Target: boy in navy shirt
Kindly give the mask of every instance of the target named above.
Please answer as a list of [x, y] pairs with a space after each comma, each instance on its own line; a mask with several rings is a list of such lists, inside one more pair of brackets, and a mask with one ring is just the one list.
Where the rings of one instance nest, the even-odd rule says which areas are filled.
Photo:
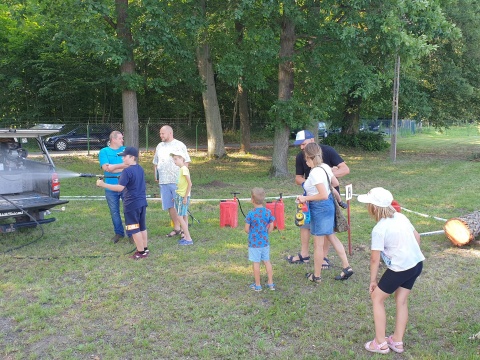
[[119, 179], [118, 185], [107, 184], [102, 180], [97, 180], [97, 186], [105, 188], [114, 191], [123, 192], [124, 215], [127, 235], [132, 237], [135, 243], [137, 250], [131, 259], [141, 259], [147, 257], [149, 253], [148, 246], [146, 223], [146, 208], [147, 206], [145, 176], [143, 168], [137, 163], [138, 151], [135, 147], [126, 147], [124, 151], [117, 155], [123, 157], [123, 163], [128, 166], [122, 172]]

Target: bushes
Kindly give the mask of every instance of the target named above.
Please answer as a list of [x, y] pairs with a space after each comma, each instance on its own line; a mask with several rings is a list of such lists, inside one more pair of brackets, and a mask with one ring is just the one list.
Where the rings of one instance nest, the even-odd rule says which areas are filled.
[[327, 145], [334, 146], [338, 145], [346, 147], [356, 148], [360, 148], [367, 151], [381, 151], [389, 148], [390, 144], [384, 140], [383, 134], [379, 132], [362, 132], [355, 134], [347, 134], [339, 133], [329, 134], [328, 137], [323, 140], [323, 143]]

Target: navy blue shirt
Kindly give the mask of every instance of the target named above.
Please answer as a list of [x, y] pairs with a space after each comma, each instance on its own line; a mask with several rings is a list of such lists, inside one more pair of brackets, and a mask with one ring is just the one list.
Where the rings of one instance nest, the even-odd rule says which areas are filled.
[[124, 212], [127, 208], [129, 211], [146, 206], [147, 206], [146, 193], [146, 187], [144, 170], [140, 165], [136, 164], [137, 165], [131, 165], [123, 170], [120, 176], [119, 180], [119, 184], [125, 187], [123, 192]]

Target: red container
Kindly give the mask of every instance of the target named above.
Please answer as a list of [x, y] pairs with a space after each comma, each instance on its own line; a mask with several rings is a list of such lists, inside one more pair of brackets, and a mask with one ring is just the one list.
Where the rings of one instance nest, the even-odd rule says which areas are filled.
[[397, 201], [395, 200], [393, 200], [391, 204], [395, 209], [397, 212], [401, 212], [401, 207]]
[[280, 230], [284, 230], [285, 228], [285, 222], [284, 217], [285, 219], [284, 210], [284, 204], [282, 200], [281, 199], [273, 202], [267, 202], [266, 204], [266, 208], [270, 210], [275, 218], [274, 225], [274, 227], [278, 228]]
[[236, 228], [238, 225], [238, 205], [237, 201], [233, 200], [222, 200], [220, 203], [220, 227], [231, 226], [229, 227]]

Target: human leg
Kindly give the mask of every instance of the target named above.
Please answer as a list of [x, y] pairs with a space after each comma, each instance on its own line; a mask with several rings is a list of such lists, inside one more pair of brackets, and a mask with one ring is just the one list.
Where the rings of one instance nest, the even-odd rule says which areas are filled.
[[108, 190], [105, 190], [105, 197], [109, 208], [113, 226], [115, 234], [116, 234], [122, 237], [124, 236], [124, 230], [121, 217], [120, 210], [120, 205], [121, 193]]
[[166, 237], [172, 237], [181, 234], [180, 224], [177, 216], [177, 212], [174, 206], [175, 193], [176, 189], [176, 184], [160, 184], [160, 190], [162, 201], [162, 209], [168, 211], [170, 218], [174, 225], [174, 229]]
[[310, 259], [309, 253], [310, 231], [310, 223], [300, 227], [301, 250], [297, 255], [291, 256], [287, 256], [286, 260], [290, 262], [291, 263], [308, 263]]
[[271, 263], [270, 260], [268, 260], [264, 261], [264, 262], [266, 270], [267, 276], [268, 281], [267, 284], [273, 284], [273, 268]]
[[254, 278], [254, 282], [256, 286], [261, 286], [260, 281], [260, 262], [253, 262], [253, 268]]
[[400, 287], [395, 291], [396, 313], [396, 317], [395, 330], [393, 334], [388, 338], [389, 347], [394, 351], [400, 353], [404, 351], [403, 344], [403, 339], [405, 332], [408, 320], [408, 297], [411, 291], [411, 290], [401, 287]]
[[316, 278], [321, 278], [321, 274], [323, 257], [323, 250], [324, 240], [325, 236], [319, 236], [315, 235], [314, 238], [313, 242], [314, 252], [314, 268], [313, 277], [307, 276], [308, 279], [312, 281]]
[[353, 271], [349, 264], [349, 263], [344, 246], [334, 233], [329, 235], [328, 234], [327, 238], [330, 242], [334, 248], [340, 259], [342, 263], [342, 271], [340, 275], [334, 278], [337, 280], [344, 280], [348, 279], [352, 274], [353, 276]]
[[377, 286], [371, 294], [371, 296], [375, 328], [375, 339], [369, 345], [369, 349], [366, 350], [373, 351], [375, 348], [375, 344], [379, 345], [379, 350], [389, 350], [388, 346], [385, 342], [386, 322], [386, 314], [384, 304], [385, 299], [387, 299], [390, 294], [384, 292]]

